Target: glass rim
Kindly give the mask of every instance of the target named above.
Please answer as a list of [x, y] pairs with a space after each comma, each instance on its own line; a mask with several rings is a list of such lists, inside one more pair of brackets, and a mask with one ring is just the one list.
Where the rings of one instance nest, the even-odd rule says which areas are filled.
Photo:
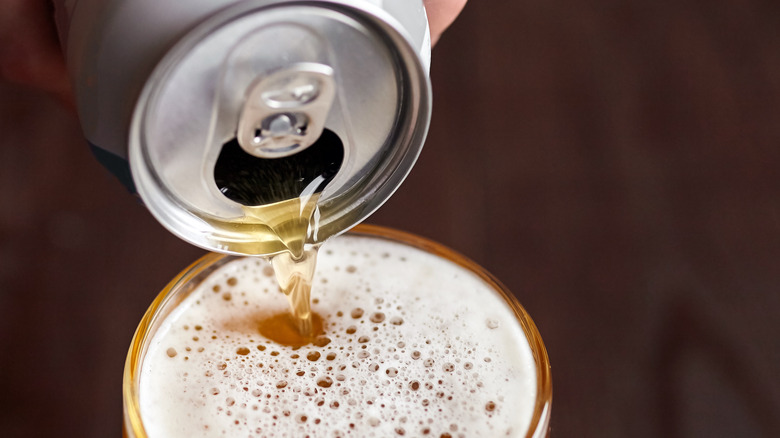
[[[512, 310], [525, 335], [534, 358], [536, 377], [536, 394], [533, 414], [526, 434], [527, 438], [546, 437], [548, 432], [552, 402], [552, 387], [551, 368], [548, 355], [537, 327], [528, 313], [505, 285], [483, 267], [461, 254], [441, 244], [417, 235], [384, 226], [361, 224], [349, 231], [348, 235], [364, 236], [385, 239], [408, 245], [434, 255], [444, 258], [473, 273], [491, 286], [504, 300]], [[228, 261], [242, 256], [213, 253], [207, 253], [184, 269], [171, 280], [155, 298], [144, 314], [133, 336], [126, 359], [123, 374], [123, 436], [129, 436], [130, 431], [136, 438], [148, 438], [141, 417], [138, 391], [140, 378], [140, 367], [145, 347], [151, 339], [150, 328], [157, 320], [158, 312], [173, 296], [171, 292], [178, 291], [180, 286], [189, 282], [207, 269], [222, 261]]]

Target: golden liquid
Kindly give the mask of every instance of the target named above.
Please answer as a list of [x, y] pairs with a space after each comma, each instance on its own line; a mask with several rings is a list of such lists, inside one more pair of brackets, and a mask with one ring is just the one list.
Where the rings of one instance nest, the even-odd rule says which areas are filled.
[[279, 287], [287, 297], [289, 301], [293, 324], [295, 324], [297, 331], [303, 336], [312, 336], [312, 315], [310, 303], [310, 296], [317, 256], [317, 247], [305, 249], [300, 257], [295, 258], [293, 252], [283, 252], [272, 257], [271, 261]]
[[320, 193], [310, 195], [261, 206], [241, 206], [245, 216], [225, 221], [207, 217], [201, 218], [212, 225], [222, 241], [219, 248], [235, 253], [264, 256], [285, 252], [289, 252], [295, 260], [302, 258], [306, 244], [317, 244], [318, 214], [317, 203]]
[[241, 205], [243, 217], [226, 220], [220, 218], [200, 216], [213, 226], [214, 246], [223, 250], [240, 254], [270, 257], [280, 289], [288, 298], [290, 304], [292, 324], [302, 337], [301, 342], [315, 335], [313, 326], [310, 302], [311, 287], [316, 264], [318, 244], [327, 237], [319, 235], [319, 202], [321, 192], [339, 170], [344, 158], [343, 143], [334, 132], [325, 128], [317, 141], [291, 156], [272, 159], [263, 159], [246, 153], [235, 138], [224, 144], [214, 168], [214, 180], [223, 196]]
[[281, 337], [290, 340], [290, 334], [280, 335], [274, 332], [279, 330], [290, 332], [289, 327], [281, 327], [285, 324], [291, 325], [300, 338], [283, 342], [289, 345], [309, 344], [317, 334], [312, 322], [312, 314], [310, 304], [310, 295], [316, 263], [318, 246], [317, 235], [318, 226], [317, 203], [321, 193], [315, 193], [275, 203], [259, 206], [242, 206], [245, 216], [231, 221], [221, 221], [208, 218], [203, 218], [218, 230], [226, 242], [223, 249], [248, 255], [265, 255], [272, 254], [270, 258], [280, 290], [289, 298], [291, 318], [278, 318], [272, 323], [261, 322], [260, 326], [266, 330], [265, 336], [271, 339]]

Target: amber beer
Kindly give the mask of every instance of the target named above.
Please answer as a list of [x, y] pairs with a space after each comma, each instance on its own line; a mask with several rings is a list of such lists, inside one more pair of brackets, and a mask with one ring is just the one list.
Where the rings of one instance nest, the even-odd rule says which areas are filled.
[[538, 437], [547, 435], [551, 405], [551, 380], [547, 354], [536, 327], [525, 311], [503, 286], [476, 264], [441, 246], [415, 236], [383, 228], [361, 226], [355, 232], [329, 240], [320, 251], [312, 295], [313, 335], [302, 339], [289, 323], [287, 299], [278, 290], [270, 264], [262, 259], [209, 254], [185, 270], [162, 291], [140, 323], [129, 352], [124, 375], [124, 427], [126, 436], [160, 438], [207, 436], [271, 437], [335, 436]]

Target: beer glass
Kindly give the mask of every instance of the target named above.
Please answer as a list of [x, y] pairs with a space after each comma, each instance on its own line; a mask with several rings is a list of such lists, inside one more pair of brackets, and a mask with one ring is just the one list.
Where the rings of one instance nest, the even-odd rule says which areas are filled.
[[[220, 395], [204, 393], [198, 397], [192, 389], [195, 405], [200, 406], [201, 399], [219, 399], [222, 404], [216, 408], [219, 413], [237, 424], [247, 420], [238, 410], [239, 403], [245, 409], [260, 412], [259, 406], [269, 412], [276, 408], [272, 406], [279, 397], [274, 391], [288, 391], [282, 395], [295, 397], [295, 406], [305, 404], [307, 397], [312, 398], [314, 409], [329, 402], [332, 409], [313, 414], [297, 414], [288, 410], [278, 410], [285, 416], [292, 416], [301, 428], [331, 424], [327, 416], [349, 415], [348, 427], [358, 428], [350, 432], [352, 436], [361, 436], [359, 420], [371, 425], [364, 427], [382, 426], [381, 422], [388, 420], [378, 409], [398, 405], [402, 411], [405, 402], [416, 405], [404, 412], [432, 411], [431, 416], [442, 417], [448, 428], [445, 432], [432, 420], [416, 421], [406, 414], [393, 416], [393, 421], [407, 422], [393, 425], [391, 429], [397, 435], [416, 436], [420, 435], [441, 436], [490, 436], [507, 435], [521, 437], [543, 437], [548, 435], [552, 396], [552, 385], [549, 360], [540, 335], [533, 321], [516, 299], [500, 282], [478, 265], [461, 255], [441, 245], [414, 235], [382, 227], [362, 225], [344, 236], [333, 238], [345, 240], [359, 250], [348, 250], [327, 242], [321, 250], [321, 261], [325, 269], [337, 270], [350, 282], [354, 281], [356, 289], [366, 282], [358, 276], [369, 269], [361, 267], [355, 260], [369, 259], [374, 260], [366, 265], [383, 267], [387, 262], [390, 267], [393, 258], [398, 259], [399, 266], [409, 266], [409, 269], [394, 269], [386, 283], [392, 285], [413, 282], [418, 278], [430, 278], [431, 284], [440, 284], [437, 276], [441, 277], [441, 284], [462, 284], [464, 288], [475, 289], [469, 282], [473, 280], [484, 286], [470, 303], [457, 303], [466, 298], [455, 298], [444, 290], [416, 300], [421, 303], [419, 308], [407, 309], [402, 318], [393, 314], [401, 315], [402, 305], [396, 305], [393, 296], [381, 298], [375, 286], [354, 292], [353, 302], [367, 293], [383, 312], [376, 312], [364, 305], [351, 311], [332, 312], [327, 318], [346, 322], [340, 327], [348, 327], [345, 333], [354, 333], [357, 329], [354, 340], [339, 329], [340, 334], [329, 331], [338, 324], [328, 326], [324, 331], [333, 350], [322, 350], [322, 358], [317, 351], [315, 358], [306, 360], [306, 350], [299, 346], [291, 349], [275, 348], [273, 342], [256, 340], [242, 341], [248, 348], [240, 347], [233, 361], [211, 364], [204, 374], [223, 373], [228, 377], [230, 369], [254, 372], [250, 379], [231, 386], [238, 392], [257, 394], [257, 404], [238, 401], [224, 391]], [[191, 294], [204, 293], [204, 297], [222, 303], [218, 297], [219, 285], [209, 283], [217, 273], [233, 264], [255, 259], [209, 253], [184, 270], [166, 286], [150, 306], [140, 323], [133, 338], [126, 361], [123, 381], [124, 435], [131, 438], [167, 438], [155, 436], [150, 432], [147, 412], [157, 413], [157, 409], [143, 410], [142, 403], [144, 387], [142, 380], [152, 378], [143, 373], [155, 372], [161, 368], [156, 365], [149, 372], [144, 363], [150, 361], [150, 349], [155, 348], [164, 352], [167, 345], [152, 345], [160, 331], [172, 331], [166, 321], [182, 313], [179, 309]], [[527, 372], [530, 385], [513, 387], [515, 381], [507, 376], [515, 371], [506, 373], [499, 371], [497, 376], [488, 376], [486, 371], [477, 372], [502, 361], [503, 348], [489, 348], [490, 353], [475, 353], [486, 344], [491, 345], [490, 332], [504, 323], [504, 329], [516, 334], [505, 338], [521, 347], [518, 351], [528, 350], [528, 364], [518, 368]], [[264, 372], [275, 363], [280, 367], [278, 357], [293, 357], [302, 364], [297, 375], [306, 380], [310, 373], [314, 380], [315, 369], [328, 370], [332, 378], [326, 377], [309, 386], [295, 384], [294, 366], [279, 372], [292, 375], [284, 383], [262, 382]], [[188, 339], [194, 347], [186, 347], [186, 351], [179, 345], [167, 349], [167, 354], [155, 353], [166, 361], [190, 365], [199, 353], [195, 351], [199, 336]], [[501, 409], [505, 417], [522, 416], [522, 426], [502, 426], [491, 433], [482, 430]], [[222, 334], [191, 324], [177, 328], [183, 334], [216, 338]], [[503, 322], [492, 317], [483, 318], [480, 313], [489, 308], [491, 300], [499, 303], [508, 317]], [[429, 317], [443, 328], [440, 332], [415, 329], [413, 318], [421, 319], [424, 324]], [[383, 333], [407, 326], [419, 339], [391, 338]], [[465, 414], [455, 414], [456, 420], [470, 415], [478, 419], [467, 426], [448, 418], [448, 406], [462, 410]], [[420, 379], [413, 376], [404, 381], [400, 380], [406, 371], [403, 362], [423, 371]], [[315, 280], [314, 290], [326, 286], [344, 290], [333, 282], [325, 283], [329, 275], [318, 270], [316, 275], [326, 278], [319, 281]], [[494, 387], [506, 390], [507, 398], [493, 398], [491, 386], [492, 379], [499, 383]], [[342, 436], [322, 426], [311, 436]], [[257, 429], [251, 436], [274, 436], [274, 428]], [[185, 379], [198, 380], [201, 373], [176, 372]], [[344, 263], [328, 266], [327, 257], [345, 257]], [[512, 401], [515, 395], [521, 398], [526, 406], [521, 413]], [[427, 262], [415, 260], [419, 257], [442, 263], [433, 268], [424, 267]], [[452, 305], [464, 307], [469, 310], [451, 315], [447, 314]], [[334, 366], [339, 360], [330, 361], [338, 354], [348, 358], [340, 368]], [[458, 346], [470, 336], [477, 338], [469, 348]], [[327, 399], [327, 394], [337, 394], [342, 407], [335, 409], [340, 403]], [[363, 400], [359, 396], [366, 391], [382, 391]], [[162, 390], [162, 398], [178, 397], [170, 390]], [[330, 297], [322, 297], [317, 303], [338, 306], [342, 303], [325, 303]], [[465, 392], [466, 396], [446, 398], [457, 391]], [[338, 369], [343, 369], [346, 374], [352, 371], [357, 378], [339, 374]], [[395, 250], [387, 251], [387, 245], [399, 249], [401, 255], [397, 258]], [[453, 391], [443, 390], [451, 380]], [[268, 357], [263, 368], [263, 359], [246, 359], [254, 357]], [[175, 379], [164, 377], [158, 380], [164, 383]], [[227, 279], [227, 284], [235, 284], [236, 278]], [[232, 302], [240, 300], [234, 290]], [[368, 375], [381, 376], [381, 380], [374, 380]], [[204, 390], [219, 393], [217, 387]], [[345, 310], [356, 306], [344, 303]], [[524, 391], [532, 387], [528, 394], [515, 394]], [[387, 362], [376, 358], [387, 355]], [[175, 406], [184, 406], [188, 403], [176, 402]], [[407, 292], [389, 292], [401, 296]], [[372, 349], [371, 342], [382, 347]], [[232, 334], [233, 338], [241, 337], [240, 330], [238, 335]], [[361, 330], [368, 336], [358, 336]], [[363, 371], [369, 377], [359, 377]], [[266, 267], [264, 275], [271, 275]], [[204, 287], [208, 287], [207, 292], [200, 292]], [[278, 421], [285, 420], [280, 413]], [[404, 284], [402, 288], [414, 288]], [[483, 414], [487, 420], [479, 420]], [[432, 305], [424, 304], [429, 299]], [[486, 404], [484, 397], [491, 399]], [[439, 340], [443, 336], [451, 339]], [[197, 351], [205, 350], [201, 345]], [[231, 298], [223, 295], [222, 300]], [[269, 352], [276, 357], [266, 356]], [[374, 336], [370, 343], [366, 340]], [[373, 255], [375, 248], [379, 253]], [[467, 406], [470, 402], [476, 406]], [[462, 321], [462, 328], [457, 324]]]

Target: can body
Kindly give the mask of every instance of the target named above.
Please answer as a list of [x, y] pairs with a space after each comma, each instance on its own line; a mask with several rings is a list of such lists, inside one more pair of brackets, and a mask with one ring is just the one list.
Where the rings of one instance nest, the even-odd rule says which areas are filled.
[[[76, 96], [76, 102], [84, 133], [97, 158], [134, 191], [141, 184], [155, 187], [138, 190], [154, 215], [170, 230], [191, 243], [210, 249], [229, 253], [217, 243], [197, 237], [209, 232], [187, 216], [205, 214], [220, 218], [232, 215], [234, 208], [214, 198], [214, 193], [198, 193], [193, 187], [206, 184], [199, 179], [212, 177], [201, 169], [176, 174], [174, 167], [210, 154], [209, 146], [181, 151], [165, 144], [164, 136], [146, 135], [151, 117], [184, 131], [173, 133], [193, 144], [207, 143], [212, 132], [197, 127], [216, 123], [233, 127], [232, 107], [218, 115], [197, 109], [214, 104], [227, 93], [210, 90], [206, 96], [192, 96], [200, 91], [169, 99], [187, 103], [177, 107], [163, 101], [177, 91], [165, 81], [195, 82], [194, 78], [203, 83], [224, 77], [224, 68], [211, 76], [205, 67], [192, 73], [175, 70], [193, 53], [209, 43], [216, 54], [221, 43], [227, 54], [234, 44], [228, 37], [210, 38], [225, 28], [238, 35], [241, 26], [250, 26], [254, 17], [279, 16], [258, 22], [257, 26], [268, 26], [268, 20], [284, 21], [311, 10], [313, 19], [303, 24], [309, 34], [322, 35], [322, 46], [345, 59], [351, 49], [349, 41], [329, 42], [331, 21], [345, 28], [365, 29], [366, 40], [387, 51], [386, 57], [393, 66], [380, 68], [399, 70], [397, 81], [369, 85], [374, 89], [413, 87], [412, 91], [401, 90], [385, 96], [378, 92], [377, 113], [402, 113], [395, 120], [375, 121], [378, 117], [359, 119], [374, 104], [363, 102], [365, 90], [350, 93], [375, 74], [362, 74], [358, 63], [343, 62], [336, 68], [339, 81], [335, 100], [341, 104], [338, 117], [342, 137], [355, 140], [346, 145], [349, 162], [359, 162], [343, 174], [329, 199], [344, 198], [331, 215], [339, 216], [336, 234], [364, 219], [389, 197], [411, 168], [424, 140], [430, 116], [430, 88], [427, 75], [430, 57], [430, 39], [422, 0], [386, 1], [376, 0], [291, 1], [287, 0], [197, 0], [185, 1], [137, 0], [55, 0], [58, 27]], [[135, 136], [148, 162], [129, 163], [129, 150]], [[276, 44], [272, 37], [257, 54], [275, 50]], [[371, 172], [371, 167], [384, 167], [380, 176], [361, 177]], [[357, 204], [363, 206], [346, 221], [344, 213]], [[387, 158], [377, 159], [370, 148], [383, 149]], [[186, 219], [169, 219], [181, 213], [170, 211], [184, 208]], [[299, 50], [291, 43], [277, 50]], [[363, 188], [349, 190], [360, 179]], [[301, 50], [317, 52], [318, 48], [305, 47]], [[274, 70], [254, 71], [261, 76]], [[377, 127], [386, 125], [384, 131], [376, 133]], [[248, 39], [249, 31], [237, 37]], [[188, 122], [180, 123], [184, 112]], [[157, 203], [158, 197], [171, 197]], [[398, 100], [396, 107], [388, 101]], [[202, 56], [197, 65], [205, 64]]]

